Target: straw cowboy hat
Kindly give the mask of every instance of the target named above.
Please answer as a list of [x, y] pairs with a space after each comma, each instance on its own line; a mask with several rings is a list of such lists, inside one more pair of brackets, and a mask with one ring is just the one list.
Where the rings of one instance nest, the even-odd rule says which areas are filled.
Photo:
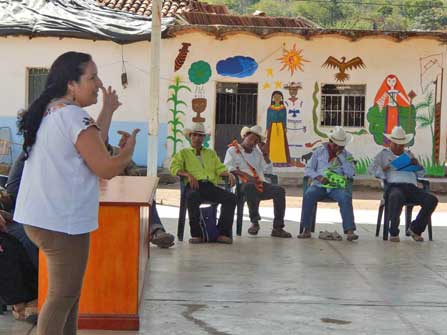
[[409, 143], [413, 138], [415, 134], [406, 134], [405, 130], [401, 127], [397, 126], [392, 129], [392, 130], [391, 134], [388, 134], [384, 133], [384, 136], [390, 140], [391, 142], [402, 145]]
[[284, 87], [284, 89], [289, 89], [293, 88], [302, 89], [302, 83], [300, 82], [295, 82], [294, 81], [287, 83]]
[[336, 125], [335, 129], [330, 132], [329, 136], [328, 136], [330, 140], [339, 146], [345, 146], [351, 142], [353, 138], [351, 134], [345, 132], [345, 130], [341, 127]]
[[247, 135], [251, 133], [256, 135], [260, 137], [261, 141], [263, 141], [267, 138], [266, 137], [261, 126], [255, 125], [256, 126], [248, 127], [246, 126], [241, 129], [241, 137], [243, 138]]
[[202, 123], [194, 123], [192, 127], [190, 128], [185, 128], [184, 132], [183, 132], [185, 137], [189, 137], [190, 135], [194, 133], [195, 134], [207, 135], [204, 124]]

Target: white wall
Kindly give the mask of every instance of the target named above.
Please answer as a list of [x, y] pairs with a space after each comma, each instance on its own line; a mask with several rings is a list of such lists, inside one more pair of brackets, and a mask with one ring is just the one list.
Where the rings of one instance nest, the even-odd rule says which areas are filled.
[[[121, 46], [113, 42], [101, 41], [92, 41], [68, 38], [61, 39], [55, 38], [36, 38], [30, 39], [26, 37], [9, 37], [0, 39], [0, 53], [2, 57], [2, 65], [0, 72], [2, 79], [2, 94], [9, 99], [3, 99], [3, 105], [0, 116], [15, 115], [19, 109], [26, 107], [27, 93], [27, 67], [50, 67], [52, 62], [61, 54], [67, 51], [77, 51], [91, 54], [98, 67], [100, 77], [105, 85], [111, 85], [116, 89], [123, 104], [114, 119], [118, 121], [143, 121], [148, 119], [147, 102], [149, 98], [148, 75], [142, 71], [149, 71], [149, 43], [142, 42], [124, 46], [124, 57], [132, 66], [126, 65], [129, 81], [128, 89], [123, 89], [121, 85], [121, 71], [122, 67], [121, 56]], [[100, 104], [89, 108], [92, 115], [96, 115], [100, 109]]]
[[[215, 125], [215, 82], [255, 82], [259, 84], [258, 123], [265, 128], [267, 111], [275, 82], [301, 81], [304, 87], [298, 94], [298, 98], [303, 100], [303, 121], [310, 131], [289, 137], [289, 144], [311, 142], [320, 138], [313, 132], [312, 116], [314, 83], [335, 83], [334, 74], [338, 71], [320, 67], [328, 56], [352, 58], [357, 56], [361, 57], [366, 65], [366, 69], [348, 71], [351, 77], [347, 84], [367, 84], [366, 110], [372, 106], [374, 97], [382, 82], [388, 74], [395, 74], [400, 80], [407, 93], [411, 90], [416, 92], [415, 105], [423, 98], [420, 82], [420, 58], [435, 54], [443, 53], [442, 60], [446, 64], [446, 47], [436, 40], [425, 38], [412, 38], [398, 43], [385, 37], [367, 37], [354, 42], [341, 37], [321, 36], [306, 40], [298, 36], [280, 36], [264, 39], [245, 34], [231, 36], [223, 40], [196, 31], [163, 41], [162, 46], [160, 113], [160, 122], [165, 124], [171, 119], [168, 87], [176, 76], [180, 76], [184, 83], [192, 89], [192, 94], [182, 90], [180, 97], [187, 102], [188, 115], [182, 118], [186, 127], [191, 126], [193, 113], [190, 106], [195, 86], [188, 78], [188, 70], [193, 61], [204, 60], [210, 64], [213, 72], [210, 81], [203, 86], [208, 100], [207, 110], [202, 116], [206, 118], [207, 127], [213, 133]], [[63, 52], [71, 50], [91, 53], [98, 66], [99, 74], [105, 85], [112, 85], [117, 90], [123, 105], [116, 113], [114, 121], [146, 122], [148, 115], [150, 47], [147, 41], [122, 46], [108, 41], [90, 41], [67, 38], [62, 39], [54, 38], [7, 37], [0, 39], [0, 53], [2, 57], [1, 78], [2, 105], [0, 116], [14, 117], [19, 109], [26, 107], [26, 68], [31, 67], [49, 67], [54, 59]], [[220, 76], [216, 72], [216, 63], [220, 60], [237, 55], [253, 57], [260, 66], [253, 76], [241, 79]], [[304, 71], [298, 71], [292, 76], [286, 69], [280, 72], [281, 64], [277, 59], [282, 55], [282, 47], [289, 49], [295, 44], [309, 62], [303, 63]], [[358, 157], [371, 157], [381, 148], [375, 144], [370, 134], [355, 137], [355, 142], [349, 146], [349, 150]], [[428, 129], [417, 129], [417, 141], [412, 150], [419, 154], [431, 156], [431, 141]], [[179, 71], [174, 73], [174, 62], [183, 41], [192, 44], [185, 63]], [[445, 109], [443, 105], [441, 135], [441, 159], [445, 159], [447, 119]], [[122, 67], [121, 55], [123, 51], [130, 86], [123, 90], [120, 83]], [[171, 143], [161, 139], [162, 144], [168, 152], [168, 158], [172, 149]], [[89, 108], [93, 116], [97, 114], [99, 106]], [[267, 68], [273, 69], [273, 77], [267, 77]], [[269, 83], [273, 87], [266, 90], [262, 88], [264, 83]], [[291, 153], [294, 157], [307, 151], [303, 148], [302, 152]], [[289, 96], [287, 90], [281, 89], [285, 97]], [[330, 128], [319, 127], [322, 131], [329, 132]], [[447, 98], [444, 88], [444, 106]]]
[[[207, 118], [208, 129], [214, 130], [215, 96], [216, 81], [229, 82], [259, 82], [258, 121], [265, 129], [266, 123], [266, 111], [269, 105], [271, 93], [275, 89], [273, 83], [278, 81], [284, 84], [290, 81], [301, 81], [304, 87], [298, 94], [298, 98], [303, 100], [304, 122], [310, 131], [293, 136], [288, 134], [289, 144], [311, 142], [319, 138], [312, 130], [312, 112], [313, 104], [312, 97], [315, 81], [320, 85], [326, 83], [335, 83], [334, 74], [338, 71], [320, 67], [330, 55], [339, 59], [344, 55], [348, 60], [357, 56], [361, 57], [367, 68], [347, 71], [351, 77], [345, 84], [366, 84], [366, 111], [373, 106], [374, 98], [380, 86], [387, 75], [394, 74], [398, 77], [407, 93], [412, 90], [418, 95], [412, 103], [417, 104], [423, 97], [420, 81], [420, 58], [442, 53], [441, 60], [446, 64], [446, 47], [436, 40], [425, 38], [413, 38], [400, 42], [396, 42], [386, 37], [367, 37], [354, 42], [341, 37], [327, 36], [313, 37], [310, 41], [298, 36], [278, 36], [263, 40], [252, 35], [241, 34], [220, 40], [202, 33], [197, 32], [186, 34], [164, 41], [162, 53], [166, 54], [166, 61], [163, 65], [162, 72], [164, 77], [171, 78], [179, 74], [192, 89], [195, 85], [189, 81], [187, 72], [191, 63], [200, 60], [209, 62], [214, 72], [209, 82], [204, 85], [208, 99], [207, 112], [202, 115]], [[252, 57], [260, 64], [257, 72], [251, 77], [241, 79], [219, 76], [214, 68], [219, 60], [238, 55]], [[302, 54], [309, 62], [303, 62], [304, 71], [296, 71], [292, 77], [288, 70], [280, 71], [281, 65], [277, 59], [282, 55], [283, 43], [286, 49], [291, 49], [295, 43], [297, 48], [303, 50]], [[372, 135], [355, 136], [355, 141], [348, 148], [356, 157], [372, 157], [381, 147], [375, 144]], [[415, 153], [431, 157], [431, 141], [429, 129], [417, 129], [416, 143], [412, 149]], [[179, 72], [173, 73], [174, 60], [182, 42], [188, 42], [192, 44], [185, 64]], [[445, 78], [444, 74], [444, 97], [441, 133], [441, 159], [445, 159], [447, 115], [444, 107], [447, 102]], [[193, 95], [183, 91], [183, 97], [189, 104]], [[268, 78], [265, 71], [271, 67], [275, 76]], [[262, 87], [266, 81], [273, 87], [265, 91]], [[320, 130], [328, 133], [331, 128], [320, 126]], [[190, 114], [185, 120], [187, 125], [192, 125]], [[287, 90], [280, 88], [285, 97], [289, 96]], [[161, 119], [167, 121], [166, 114], [162, 114]], [[354, 132], [361, 128], [348, 128]], [[163, 93], [162, 100], [168, 96]], [[365, 128], [369, 129], [366, 121]]]

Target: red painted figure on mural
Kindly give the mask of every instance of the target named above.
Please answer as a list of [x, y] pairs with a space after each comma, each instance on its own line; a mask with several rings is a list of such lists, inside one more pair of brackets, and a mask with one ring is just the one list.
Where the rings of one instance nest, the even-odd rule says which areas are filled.
[[[385, 118], [385, 133], [390, 134], [393, 128], [399, 125], [399, 107], [410, 107], [410, 100], [402, 85], [399, 80], [396, 76], [391, 74], [386, 77], [378, 91], [374, 100], [374, 104], [378, 105], [381, 112], [385, 106], [386, 117]], [[389, 143], [386, 139], [385, 144]]]

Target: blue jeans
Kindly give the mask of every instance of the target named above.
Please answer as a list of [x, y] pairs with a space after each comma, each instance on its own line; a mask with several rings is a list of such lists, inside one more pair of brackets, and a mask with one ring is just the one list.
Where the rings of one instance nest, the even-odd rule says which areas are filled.
[[306, 230], [306, 231], [310, 231], [312, 223], [314, 209], [317, 205], [317, 202], [327, 198], [333, 199], [338, 203], [343, 222], [343, 229], [345, 233], [349, 230], [355, 230], [356, 228], [354, 221], [354, 218], [351, 194], [344, 189], [328, 189], [314, 185], [311, 185], [306, 191], [303, 197], [301, 217], [301, 222]]
[[36, 245], [32, 242], [26, 234], [23, 225], [14, 221], [9, 225], [7, 225], [7, 233], [13, 236], [21, 243], [30, 259], [37, 272], [38, 268], [38, 249]]
[[150, 231], [152, 236], [155, 232], [155, 231], [161, 229], [164, 233], [165, 231], [165, 230], [157, 211], [156, 204], [155, 200], [153, 200], [151, 208], [150, 219]]

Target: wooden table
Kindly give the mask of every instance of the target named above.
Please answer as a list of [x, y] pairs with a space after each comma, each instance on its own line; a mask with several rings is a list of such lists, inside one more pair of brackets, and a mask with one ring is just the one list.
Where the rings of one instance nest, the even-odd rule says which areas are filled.
[[[90, 329], [119, 330], [139, 330], [139, 313], [142, 297], [145, 270], [149, 255], [149, 216], [150, 208], [159, 179], [155, 177], [125, 177], [116, 177], [109, 181], [103, 180], [100, 185], [99, 229], [91, 234], [91, 241], [89, 259], [80, 301], [79, 320], [79, 328]], [[47, 274], [45, 257], [40, 252], [39, 263], [39, 308], [43, 304], [47, 291]]]

